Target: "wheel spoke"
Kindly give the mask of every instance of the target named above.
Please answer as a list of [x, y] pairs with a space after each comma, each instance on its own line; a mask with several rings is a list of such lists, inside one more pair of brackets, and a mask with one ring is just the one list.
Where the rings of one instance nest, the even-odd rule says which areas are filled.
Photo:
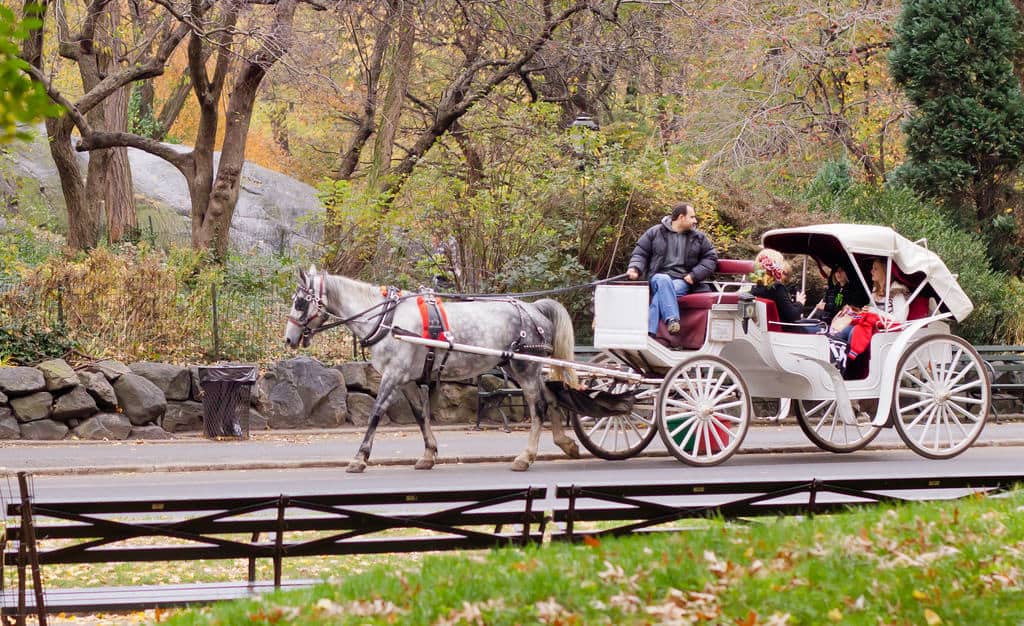
[[979, 405], [986, 404], [982, 399], [969, 397], [970, 396], [951, 396], [950, 400], [960, 403], [972, 404]]
[[[708, 392], [708, 397], [713, 397], [716, 402], [718, 398], [717, 394], [728, 376], [728, 371], [723, 370], [713, 386]], [[736, 384], [733, 384], [729, 389], [734, 389]], [[709, 369], [709, 380], [711, 376], [711, 372]]]
[[742, 423], [745, 420], [740, 416], [735, 416], [730, 414], [717, 412], [715, 414], [721, 419], [722, 419], [738, 424]]
[[611, 429], [612, 425], [612, 419], [607, 417], [604, 421], [605, 425], [598, 443], [602, 447], [604, 447], [604, 443], [607, 439], [607, 437]]
[[[915, 410], [923, 406], [930, 404], [934, 402], [934, 394], [918, 392], [914, 391], [906, 394], [907, 395], [917, 395], [923, 399], [910, 405], [909, 405], [900, 408], [903, 412]], [[901, 389], [900, 396], [904, 395], [904, 391]]]
[[[609, 418], [604, 417], [599, 419], [595, 420], [594, 426], [590, 428], [587, 433], [588, 438], [592, 438], [593, 434], [600, 428], [604, 425]], [[589, 419], [594, 419], [593, 417]]]
[[742, 406], [745, 404], [743, 400], [738, 400], [723, 404], [716, 404], [715, 408], [720, 411], [723, 410]]
[[[922, 411], [920, 411], [917, 415], [907, 427], [908, 430], [914, 427], [929, 413], [935, 410], [936, 406], [937, 405], [931, 404]], [[906, 412], [904, 409], [898, 409], [901, 415]]]
[[916, 377], [908, 371], [902, 372], [902, 377], [909, 378], [914, 385], [921, 387], [928, 387], [931, 385]]
[[813, 430], [820, 431], [825, 421], [830, 418], [835, 419], [835, 412], [837, 408], [837, 402], [833, 400], [834, 401], [827, 401], [828, 405], [823, 413], [821, 418]]
[[961, 385], [950, 390], [950, 394], [959, 394], [969, 389], [983, 387], [983, 382], [980, 380], [974, 380], [974, 381]]
[[930, 407], [934, 410], [929, 411], [929, 414], [928, 418], [922, 427], [921, 434], [918, 440], [918, 444], [926, 447], [924, 441], [928, 434], [929, 428], [934, 421], [935, 415], [938, 411], [937, 412], [938, 407]]
[[956, 354], [953, 356], [949, 362], [949, 370], [946, 376], [943, 380], [949, 384], [953, 383], [952, 379], [956, 371], [956, 367], [963, 356], [964, 352], [963, 346], [957, 346]]
[[920, 352], [916, 352], [914, 355], [914, 359], [918, 365], [918, 369], [922, 372], [922, 376], [926, 378], [930, 382], [935, 382], [934, 374], [931, 370], [931, 363], [926, 363], [922, 362]]
[[677, 427], [670, 431], [670, 436], [673, 438], [680, 433], [683, 429], [690, 427], [697, 419], [697, 417], [694, 413], [692, 416], [685, 420], [679, 425]]
[[716, 404], [725, 398], [732, 396], [736, 396], [736, 392], [739, 387], [734, 383], [727, 388], [716, 395], [711, 399], [712, 404]]
[[[717, 427], [714, 430], [716, 435], [723, 431], [728, 434], [730, 439], [734, 438], [736, 433], [726, 424], [724, 420], [735, 423], [738, 421], [733, 416], [715, 413], [710, 416], [712, 424]], [[719, 441], [720, 444], [725, 445], [723, 442]]]
[[979, 422], [980, 416], [974, 414], [968, 411], [962, 407], [955, 403], [951, 403], [950, 407], [956, 411], [960, 412], [963, 416], [975, 423]]

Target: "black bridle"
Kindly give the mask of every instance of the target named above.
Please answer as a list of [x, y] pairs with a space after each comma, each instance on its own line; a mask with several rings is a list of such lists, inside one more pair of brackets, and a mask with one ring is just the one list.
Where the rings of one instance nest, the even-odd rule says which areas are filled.
[[[402, 295], [398, 289], [391, 287], [387, 288], [385, 300], [346, 318], [339, 318], [327, 310], [327, 299], [324, 285], [325, 281], [321, 275], [319, 290], [314, 287], [314, 276], [310, 276], [308, 285], [299, 284], [293, 297], [293, 309], [301, 313], [302, 317], [297, 318], [289, 314], [286, 321], [300, 328], [302, 340], [306, 346], [313, 335], [357, 320], [378, 309], [383, 309], [374, 315], [361, 320], [368, 322], [376, 318], [377, 324], [373, 331], [361, 342], [365, 348], [381, 340], [390, 330], [390, 321], [384, 321], [392, 315], [397, 304], [413, 295]], [[328, 323], [323, 323], [315, 328], [310, 328], [309, 324], [321, 317], [325, 319], [338, 318]], [[314, 312], [310, 314], [311, 304]]]
[[[308, 285], [299, 284], [293, 297], [293, 310], [300, 312], [302, 317], [297, 318], [289, 314], [286, 321], [300, 328], [302, 339], [306, 341], [319, 329], [310, 329], [309, 324], [321, 317], [325, 317], [329, 314], [326, 309], [326, 297], [324, 293], [324, 281], [321, 277], [319, 289], [315, 289], [314, 280], [315, 276], [310, 276]], [[311, 305], [314, 305], [312, 315], [310, 311]]]

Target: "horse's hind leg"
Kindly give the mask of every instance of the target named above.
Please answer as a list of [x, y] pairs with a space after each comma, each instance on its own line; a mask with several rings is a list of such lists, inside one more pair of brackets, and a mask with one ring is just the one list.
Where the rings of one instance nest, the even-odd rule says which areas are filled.
[[542, 395], [542, 401], [551, 425], [553, 441], [568, 457], [575, 459], [580, 458], [580, 453], [578, 444], [566, 434], [563, 423], [563, 412], [559, 410], [557, 404], [547, 400], [553, 400], [545, 389]]
[[420, 428], [424, 441], [424, 454], [415, 465], [416, 470], [428, 470], [433, 468], [437, 457], [437, 442], [431, 428], [431, 420], [432, 414], [430, 402], [431, 398], [431, 393], [435, 387], [426, 385], [419, 385], [419, 394], [422, 404], [422, 412], [417, 406], [406, 390], [402, 390], [409, 402], [416, 420]]
[[360, 473], [364, 471], [371, 452], [375, 432], [383, 415], [390, 403], [392, 394], [395, 388], [395, 378], [384, 375], [380, 384], [377, 397], [373, 405], [364, 437], [355, 457], [347, 466], [346, 471], [350, 473]]

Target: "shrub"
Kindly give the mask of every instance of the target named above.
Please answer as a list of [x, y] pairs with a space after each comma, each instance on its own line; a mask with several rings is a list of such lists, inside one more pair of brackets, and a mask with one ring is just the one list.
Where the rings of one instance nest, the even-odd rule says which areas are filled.
[[[28, 328], [48, 328], [62, 317], [66, 334], [85, 355], [130, 361], [143, 359], [179, 362], [200, 362], [225, 359], [266, 362], [292, 356], [281, 341], [292, 289], [285, 284], [286, 266], [281, 260], [230, 259], [226, 267], [209, 264], [204, 254], [185, 249], [173, 249], [169, 255], [145, 247], [122, 243], [116, 249], [100, 248], [74, 258], [54, 257], [35, 268], [27, 269], [18, 287], [0, 295], [0, 303], [13, 319], [23, 320]], [[334, 342], [321, 339], [309, 350], [313, 356], [326, 360], [351, 359], [351, 344], [344, 336]], [[217, 298], [218, 344], [214, 350], [213, 329], [213, 293]], [[46, 337], [32, 337], [30, 343], [39, 343], [49, 350]], [[24, 345], [27, 336], [18, 331], [19, 341]]]
[[63, 329], [53, 329], [37, 327], [31, 322], [16, 323], [10, 320], [0, 320], [0, 364], [33, 365], [48, 359], [66, 357], [76, 347], [76, 343], [66, 336]]

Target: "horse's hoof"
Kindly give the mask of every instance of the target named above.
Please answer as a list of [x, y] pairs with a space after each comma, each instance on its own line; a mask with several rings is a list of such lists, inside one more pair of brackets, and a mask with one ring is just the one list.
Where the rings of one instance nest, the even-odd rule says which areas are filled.
[[530, 462], [525, 459], [520, 457], [514, 460], [511, 467], [512, 471], [527, 471], [530, 466]]
[[433, 468], [435, 463], [430, 459], [422, 458], [417, 461], [413, 469], [420, 470], [429, 470]]
[[348, 465], [346, 469], [346, 473], [362, 473], [366, 468], [366, 463], [362, 461], [351, 461]]
[[579, 446], [572, 439], [565, 442], [557, 444], [569, 458], [576, 459], [580, 458]]

